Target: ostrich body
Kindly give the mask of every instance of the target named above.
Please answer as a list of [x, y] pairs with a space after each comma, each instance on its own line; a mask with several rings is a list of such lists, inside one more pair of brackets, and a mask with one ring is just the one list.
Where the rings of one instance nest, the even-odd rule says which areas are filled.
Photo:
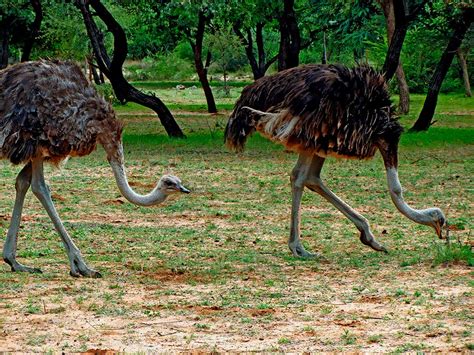
[[286, 148], [299, 154], [298, 161], [291, 174], [292, 198], [291, 221], [289, 248], [295, 256], [310, 257], [314, 255], [305, 250], [300, 240], [300, 206], [304, 186], [316, 192], [326, 199], [355, 224], [360, 232], [360, 241], [378, 251], [387, 251], [384, 247], [376, 241], [371, 231], [367, 220], [327, 188], [319, 176], [326, 157], [366, 159], [371, 158], [379, 149], [384, 161], [390, 194], [393, 202], [399, 211], [414, 222], [432, 226], [440, 238], [445, 219], [441, 210], [437, 208], [418, 210], [412, 208], [404, 201], [397, 171], [398, 165], [397, 151], [399, 139], [403, 129], [394, 116], [389, 93], [384, 77], [368, 66], [363, 66], [350, 69], [340, 65], [307, 65], [286, 70], [271, 76], [263, 77], [244, 89], [227, 123], [225, 135], [226, 145], [237, 152], [243, 150], [247, 137], [255, 130], [272, 140], [283, 144]]
[[0, 158], [10, 160], [11, 163], [25, 165], [16, 178], [16, 197], [10, 225], [3, 251], [3, 258], [11, 267], [12, 271], [29, 272], [42, 272], [38, 269], [25, 266], [16, 261], [17, 238], [25, 196], [30, 187], [45, 209], [61, 237], [69, 259], [72, 276], [101, 277], [98, 272], [88, 267], [76, 246], [65, 229], [51, 199], [49, 188], [45, 183], [43, 171], [44, 161], [56, 164], [70, 156], [83, 156], [91, 153], [98, 143], [104, 147], [118, 187], [122, 195], [131, 202], [138, 205], [149, 206], [163, 202], [169, 194], [177, 192], [189, 192], [177, 177], [168, 175], [162, 177], [155, 188], [147, 196], [134, 193], [127, 181], [121, 137], [123, 125], [118, 121], [112, 108], [89, 84], [78, 66], [69, 62], [49, 61], [19, 63], [0, 72]]

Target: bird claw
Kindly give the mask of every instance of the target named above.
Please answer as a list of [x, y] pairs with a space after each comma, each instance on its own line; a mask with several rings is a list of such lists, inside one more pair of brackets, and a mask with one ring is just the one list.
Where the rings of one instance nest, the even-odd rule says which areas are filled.
[[11, 267], [11, 271], [16, 272], [20, 272], [33, 273], [42, 274], [43, 273], [41, 269], [37, 268], [28, 267], [24, 266], [20, 266], [22, 267]]
[[367, 237], [367, 235], [363, 230], [361, 231], [360, 240], [363, 244], [368, 246], [377, 251], [382, 251], [380, 252], [388, 253], [388, 251], [383, 245], [379, 244], [373, 236]]
[[42, 274], [42, 269], [30, 267], [23, 265], [15, 260], [9, 260], [5, 257], [4, 260], [8, 265], [10, 265], [12, 273], [13, 272], [18, 272], [33, 273], [37, 273]]
[[290, 245], [289, 247], [294, 256], [297, 257], [307, 259], [318, 259], [325, 260], [325, 258], [321, 255], [317, 253], [313, 253], [309, 252], [300, 244], [299, 244], [295, 246]]
[[81, 277], [81, 276], [89, 278], [102, 278], [102, 276], [99, 272], [89, 268], [86, 264], [82, 259], [83, 258], [79, 255], [75, 255], [73, 258], [73, 262], [71, 264], [70, 276], [75, 277]]

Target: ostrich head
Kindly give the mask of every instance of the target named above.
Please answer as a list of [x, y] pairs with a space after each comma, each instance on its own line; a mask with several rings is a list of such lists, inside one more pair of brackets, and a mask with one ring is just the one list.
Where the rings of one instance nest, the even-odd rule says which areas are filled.
[[440, 239], [443, 239], [442, 232], [443, 227], [446, 225], [446, 218], [443, 213], [439, 208], [429, 208], [423, 211], [425, 215], [429, 218], [429, 222], [425, 223], [428, 225], [434, 228], [436, 232], [436, 233]]
[[160, 180], [157, 186], [158, 190], [165, 195], [168, 195], [179, 192], [184, 193], [190, 193], [190, 190], [189, 190], [182, 185], [181, 181], [178, 177], [171, 175], [164, 175]]

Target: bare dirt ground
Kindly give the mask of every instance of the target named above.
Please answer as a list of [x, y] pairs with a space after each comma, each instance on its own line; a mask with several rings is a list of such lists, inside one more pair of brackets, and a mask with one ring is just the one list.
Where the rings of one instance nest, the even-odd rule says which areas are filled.
[[[396, 275], [391, 271], [382, 271], [367, 280], [370, 291], [353, 292], [354, 285], [359, 285], [362, 270], [350, 270], [336, 274], [328, 264], [316, 272], [302, 274], [293, 268], [285, 270], [290, 280], [284, 292], [289, 299], [305, 298], [325, 301], [304, 306], [292, 305], [275, 308], [245, 308], [198, 305], [204, 297], [217, 305], [220, 295], [255, 287], [256, 281], [249, 279], [222, 285], [203, 284], [189, 285], [185, 275], [137, 273], [137, 280], [150, 277], [160, 280], [156, 285], [142, 285], [138, 282], [128, 289], [123, 296], [124, 306], [137, 310], [125, 315], [105, 314], [98, 315], [76, 300], [85, 290], [93, 297], [100, 297], [101, 290], [109, 290], [113, 280], [76, 280], [65, 284], [63, 280], [55, 280], [24, 287], [24, 296], [15, 296], [9, 299], [9, 309], [1, 308], [2, 330], [0, 349], [10, 351], [61, 349], [68, 351], [96, 349], [132, 352], [145, 351], [185, 352], [190, 351], [317, 351], [360, 350], [373, 352], [400, 351], [423, 349], [446, 352], [467, 350], [465, 343], [473, 340], [466, 332], [472, 325], [472, 318], [461, 313], [473, 311], [473, 303], [470, 288], [460, 285], [451, 287], [449, 280], [467, 277], [468, 272], [462, 267], [452, 266], [444, 272], [445, 278], [433, 278], [433, 274], [419, 267]], [[409, 294], [428, 287], [435, 292], [426, 304], [413, 302]], [[38, 314], [25, 314], [24, 305], [27, 297], [40, 300]], [[406, 290], [406, 299], [386, 294], [388, 284]], [[169, 289], [172, 294], [156, 297], [156, 292]], [[50, 295], [61, 295], [61, 300], [55, 300]], [[144, 307], [149, 311], [148, 316], [141, 313]], [[350, 302], [347, 298], [348, 293], [352, 294]], [[167, 303], [175, 306], [167, 308]]]

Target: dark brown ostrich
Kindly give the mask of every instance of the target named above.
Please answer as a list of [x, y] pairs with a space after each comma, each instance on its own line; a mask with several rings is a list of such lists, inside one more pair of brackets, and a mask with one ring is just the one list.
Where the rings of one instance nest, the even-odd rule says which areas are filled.
[[403, 129], [394, 116], [386, 83], [383, 76], [368, 66], [363, 66], [352, 69], [339, 65], [308, 65], [286, 70], [272, 76], [264, 77], [244, 89], [229, 119], [225, 134], [226, 144], [232, 149], [239, 151], [243, 149], [248, 136], [256, 130], [272, 140], [283, 144], [286, 148], [299, 153], [298, 161], [291, 174], [292, 196], [291, 228], [288, 246], [295, 256], [309, 257], [313, 255], [306, 251], [300, 241], [300, 205], [304, 186], [316, 192], [331, 203], [356, 225], [361, 234], [360, 241], [378, 251], [387, 251], [375, 239], [365, 218], [350, 207], [323, 184], [320, 173], [326, 157], [366, 159], [373, 157], [377, 149], [381, 152], [385, 165], [390, 194], [393, 202], [401, 213], [415, 222], [432, 226], [440, 238], [445, 219], [441, 210], [437, 208], [418, 210], [410, 208], [402, 197], [402, 190], [398, 177], [397, 167], [398, 163], [397, 154], [398, 142]]
[[0, 71], [0, 157], [13, 163], [25, 165], [16, 179], [16, 198], [11, 221], [3, 251], [3, 258], [11, 267], [12, 271], [33, 272], [41, 272], [40, 270], [22, 265], [16, 259], [17, 237], [25, 195], [31, 185], [33, 192], [45, 208], [64, 244], [69, 258], [72, 276], [100, 277], [99, 273], [89, 268], [84, 261], [79, 250], [67, 233], [57, 213], [51, 198], [49, 189], [44, 180], [43, 167], [44, 162], [58, 163], [69, 156], [83, 156], [91, 153], [99, 142], [104, 147], [118, 187], [123, 196], [134, 204], [148, 206], [163, 202], [169, 194], [177, 192], [189, 193], [177, 177], [168, 175], [162, 177], [155, 188], [148, 195], [139, 195], [130, 188], [126, 175], [121, 137], [122, 125], [116, 118], [112, 108], [89, 84], [79, 68], [74, 63], [54, 61], [39, 61], [19, 64]]

